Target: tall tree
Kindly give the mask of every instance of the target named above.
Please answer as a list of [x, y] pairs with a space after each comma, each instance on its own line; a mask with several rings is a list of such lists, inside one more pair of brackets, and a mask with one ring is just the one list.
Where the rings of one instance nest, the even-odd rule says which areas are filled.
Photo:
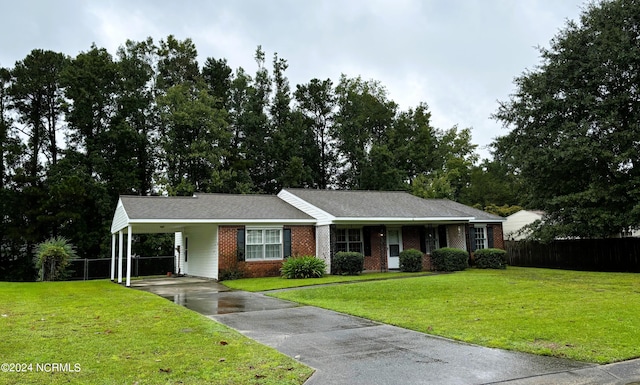
[[[68, 60], [63, 54], [36, 49], [32, 51], [22, 60], [17, 62], [11, 73], [13, 77], [10, 89], [11, 104], [16, 115], [18, 126], [27, 143], [24, 159], [14, 170], [8, 202], [11, 206], [8, 210], [11, 223], [9, 231], [14, 234], [13, 245], [25, 250], [31, 249], [34, 244], [49, 236], [51, 231], [46, 222], [40, 219], [50, 215], [44, 206], [47, 198], [46, 183], [46, 172], [48, 167], [57, 164], [59, 155], [58, 139], [62, 124], [63, 89], [61, 74], [67, 66]], [[19, 253], [22, 258], [27, 258], [24, 251]]]
[[397, 167], [394, 155], [387, 145], [377, 144], [373, 144], [367, 156], [366, 161], [362, 166], [362, 173], [359, 188], [370, 190], [400, 190], [405, 187], [401, 170]]
[[396, 119], [392, 128], [389, 133], [389, 140], [388, 147], [394, 153], [395, 157], [396, 166], [402, 174], [404, 181], [411, 185], [418, 175], [427, 175], [438, 169], [441, 165], [438, 149], [439, 132], [430, 123], [431, 115], [426, 104], [421, 103], [417, 108], [401, 112]]
[[209, 89], [209, 93], [219, 99], [220, 108], [229, 108], [229, 101], [231, 92], [232, 70], [228, 65], [226, 59], [221, 59], [207, 58], [202, 70], [202, 76]]
[[436, 143], [434, 155], [431, 159], [433, 165], [413, 179], [410, 188], [413, 194], [427, 198], [445, 198], [460, 201], [462, 193], [469, 185], [473, 168], [478, 159], [476, 151], [477, 145], [471, 143], [471, 132], [469, 128], [460, 130], [456, 126], [444, 131], [435, 130], [435, 139]]
[[[10, 160], [10, 149], [16, 138], [11, 134], [14, 129], [12, 119], [9, 115], [10, 102], [9, 89], [11, 82], [11, 74], [8, 69], [0, 67], [0, 191], [4, 191], [5, 187], [9, 181], [9, 172], [8, 172]], [[0, 220], [0, 221], [4, 221], [4, 215]]]
[[140, 42], [128, 41], [117, 51], [117, 63], [118, 77], [116, 95], [117, 108], [108, 135], [111, 139], [107, 141], [107, 152], [111, 153], [112, 167], [106, 170], [109, 174], [111, 195], [115, 198], [120, 194], [128, 193], [130, 194], [147, 195], [154, 192], [153, 179], [157, 165], [158, 151], [156, 146], [158, 131], [159, 119], [155, 101], [156, 92], [155, 81], [155, 46], [152, 39]]
[[285, 74], [288, 65], [285, 59], [279, 58], [276, 52], [273, 57], [273, 94], [269, 112], [273, 141], [271, 157], [273, 174], [272, 178], [276, 181], [275, 190], [279, 190], [284, 187], [308, 187], [314, 184], [312, 170], [317, 159], [313, 158], [314, 150], [311, 127], [306, 124], [306, 120], [300, 111], [292, 110], [292, 97], [288, 79]]
[[26, 215], [26, 207], [33, 203], [28, 200], [28, 196], [23, 193], [24, 187], [18, 175], [25, 173], [23, 168], [26, 149], [15, 127], [10, 111], [12, 100], [10, 94], [10, 89], [12, 77], [9, 69], [0, 67], [0, 280], [7, 281], [14, 281], [31, 280], [36, 277], [28, 247], [29, 244], [25, 238], [25, 233], [30, 230]]
[[224, 112], [216, 108], [217, 100], [207, 92], [205, 85], [201, 82], [196, 86], [182, 84], [171, 87], [159, 101], [162, 123], [164, 131], [161, 143], [165, 156], [168, 190], [171, 195], [191, 195], [195, 192], [218, 192], [221, 188], [224, 181], [221, 175], [223, 158], [228, 147], [229, 137]]
[[225, 168], [230, 172], [228, 187], [224, 192], [235, 193], [248, 193], [254, 191], [255, 187], [251, 175], [251, 169], [252, 161], [248, 156], [245, 141], [245, 128], [249, 112], [249, 100], [250, 90], [252, 79], [241, 66], [234, 73], [230, 84], [229, 97], [229, 101], [227, 109], [228, 113], [229, 131], [231, 135], [228, 155], [225, 159]]
[[383, 145], [388, 140], [387, 133], [392, 124], [396, 113], [397, 105], [392, 101], [388, 99], [386, 90], [377, 81], [364, 81], [360, 77], [350, 78], [342, 75], [336, 90], [338, 110], [332, 134], [335, 138], [339, 157], [343, 171], [340, 177], [340, 183], [341, 187], [357, 189], [361, 188], [361, 175], [363, 166], [367, 161], [368, 153], [373, 144]]
[[89, 51], [78, 54], [67, 68], [63, 75], [63, 80], [66, 87], [66, 95], [70, 100], [70, 107], [66, 117], [70, 130], [70, 149], [84, 153], [86, 157], [87, 169], [89, 173], [98, 175], [109, 166], [107, 161], [111, 154], [105, 153], [106, 135], [112, 122], [116, 109], [116, 98], [118, 74], [118, 68], [111, 55], [103, 48], [93, 45]]
[[502, 103], [494, 116], [512, 131], [497, 141], [500, 156], [510, 160], [522, 177], [531, 199], [526, 205], [545, 210], [546, 236], [608, 237], [626, 228], [640, 225], [640, 114], [640, 73], [637, 69], [640, 64], [639, 27], [640, 3], [632, 0], [606, 0], [587, 4], [578, 22], [570, 21], [552, 40], [549, 48], [540, 48], [541, 64], [533, 70], [525, 72], [515, 80], [516, 90], [509, 100]]
[[265, 53], [259, 45], [254, 56], [258, 68], [252, 83], [246, 89], [247, 96], [246, 105], [242, 112], [239, 125], [243, 136], [241, 144], [241, 152], [249, 164], [251, 178], [256, 190], [260, 192], [272, 193], [276, 191], [277, 187], [273, 177], [273, 165], [271, 156], [273, 152], [273, 144], [272, 127], [269, 121], [268, 110], [272, 88], [272, 80], [265, 65]]
[[36, 183], [40, 166], [40, 155], [45, 155], [51, 164], [55, 164], [58, 159], [58, 132], [60, 128], [63, 100], [63, 90], [61, 84], [61, 73], [68, 63], [68, 58], [60, 53], [37, 49], [32, 51], [22, 60], [17, 62], [12, 72], [14, 79], [11, 89], [13, 105], [19, 116], [19, 121], [26, 128], [23, 132], [28, 137], [30, 154], [28, 173], [33, 182]]
[[325, 189], [335, 182], [336, 168], [336, 160], [334, 140], [330, 134], [335, 114], [336, 100], [331, 79], [321, 80], [314, 78], [309, 83], [296, 86], [295, 97], [300, 112], [307, 118], [308, 123], [304, 125], [310, 127], [313, 139], [312, 145], [306, 147], [307, 151], [306, 163], [310, 165], [313, 179], [313, 187]]
[[182, 41], [176, 39], [173, 35], [169, 35], [166, 40], [161, 40], [157, 51], [159, 56], [157, 83], [158, 88], [165, 91], [174, 86], [186, 83], [195, 84], [202, 78], [197, 60], [197, 51], [195, 45], [190, 38]]
[[492, 206], [519, 206], [523, 200], [523, 186], [518, 175], [511, 172], [508, 167], [496, 159], [490, 160], [485, 159], [481, 164], [475, 166], [471, 169], [469, 185], [461, 191], [460, 198], [460, 202], [470, 205], [477, 205], [483, 209]]
[[[67, 121], [70, 133], [64, 161], [49, 170], [47, 184], [49, 190], [60, 194], [51, 193], [43, 208], [50, 214], [41, 218], [52, 230], [59, 229], [59, 234], [68, 238], [77, 246], [79, 255], [91, 257], [98, 256], [105, 256], [107, 252], [106, 238], [113, 209], [113, 205], [117, 197], [109, 194], [108, 186], [112, 183], [111, 170], [119, 165], [112, 165], [111, 130], [118, 108], [116, 103], [118, 90], [119, 73], [118, 66], [106, 49], [92, 45], [90, 50], [77, 55], [63, 73], [62, 77], [66, 96], [69, 100], [70, 105], [67, 112]], [[74, 204], [64, 199], [54, 199], [72, 191], [75, 201], [84, 204]], [[63, 218], [55, 214], [63, 211], [67, 213]]]
[[442, 164], [442, 169], [438, 170], [449, 182], [453, 190], [453, 199], [459, 202], [462, 190], [469, 185], [471, 178], [471, 172], [475, 164], [478, 160], [478, 156], [476, 152], [477, 145], [472, 143], [471, 136], [471, 131], [469, 128], [459, 129], [455, 126], [447, 130], [445, 130], [439, 138], [438, 151]]

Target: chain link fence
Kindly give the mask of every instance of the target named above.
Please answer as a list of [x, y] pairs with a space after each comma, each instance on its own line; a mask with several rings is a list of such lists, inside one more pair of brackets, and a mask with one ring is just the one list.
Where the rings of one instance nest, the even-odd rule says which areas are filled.
[[[73, 259], [69, 267], [69, 273], [68, 280], [81, 280], [104, 279], [110, 278], [111, 274], [111, 258], [107, 258], [93, 259], [86, 258], [82, 259]], [[173, 272], [175, 267], [175, 260], [174, 256], [162, 256], [146, 257], [132, 256], [131, 275], [134, 277], [160, 275], [165, 275], [169, 272]], [[126, 273], [126, 258], [123, 258], [123, 277]], [[116, 258], [116, 278], [117, 276], [117, 266], [118, 258]]]

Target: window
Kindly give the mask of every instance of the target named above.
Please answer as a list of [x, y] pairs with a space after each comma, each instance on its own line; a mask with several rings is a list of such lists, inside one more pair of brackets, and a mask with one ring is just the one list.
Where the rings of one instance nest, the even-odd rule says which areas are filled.
[[362, 240], [361, 229], [336, 229], [336, 251], [338, 252], [342, 251], [357, 252], [362, 253]]
[[188, 262], [188, 237], [185, 237], [184, 252], [184, 262]]
[[247, 229], [246, 234], [246, 260], [273, 260], [282, 259], [282, 229], [277, 229], [270, 228], [266, 229]]
[[475, 227], [471, 229], [475, 232], [474, 233], [475, 245], [474, 250], [487, 248], [487, 246], [486, 227]]

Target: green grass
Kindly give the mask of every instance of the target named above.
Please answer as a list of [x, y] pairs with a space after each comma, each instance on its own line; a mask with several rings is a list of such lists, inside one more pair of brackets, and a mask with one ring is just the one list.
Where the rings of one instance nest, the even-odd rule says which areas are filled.
[[422, 332], [446, 337], [475, 344], [597, 363], [607, 363], [640, 357], [640, 274], [580, 272], [511, 267], [506, 270], [470, 270], [456, 273], [386, 281], [358, 283], [273, 293], [276, 297], [334, 310]]
[[247, 278], [235, 280], [223, 281], [220, 283], [232, 289], [254, 292], [317, 285], [336, 283], [355, 282], [362, 281], [381, 280], [429, 275], [430, 273], [423, 272], [419, 273], [389, 272], [381, 273], [366, 273], [354, 276], [328, 275], [321, 278], [289, 279], [278, 277], [254, 278]]
[[[125, 288], [107, 281], [84, 282], [18, 283], [0, 283], [0, 363], [18, 363], [31, 364], [32, 371], [20, 373], [0, 372], [0, 384], [278, 384], [301, 384], [311, 375], [311, 369], [216, 322], [150, 293]], [[49, 364], [53, 363], [69, 364], [72, 369], [78, 363], [80, 372], [37, 372], [37, 364]]]

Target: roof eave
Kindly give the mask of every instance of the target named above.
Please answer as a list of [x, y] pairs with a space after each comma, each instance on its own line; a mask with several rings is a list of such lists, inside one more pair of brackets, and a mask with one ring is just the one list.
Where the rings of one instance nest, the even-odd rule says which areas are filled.
[[290, 224], [316, 224], [316, 220], [312, 218], [308, 219], [287, 219], [285, 218], [251, 219], [225, 218], [223, 219], [133, 219], [129, 220], [129, 224], [160, 224], [164, 223], [171, 224], [271, 224], [275, 223]]
[[395, 223], [399, 224], [406, 223], [426, 223], [424, 224], [433, 223], [453, 223], [457, 222], [464, 223], [469, 222], [475, 218], [471, 217], [417, 217], [413, 218], [409, 217], [338, 217], [333, 220], [335, 224], [358, 223], [374, 223], [378, 224], [391, 223]]
[[501, 223], [506, 221], [506, 218], [496, 218], [494, 219], [474, 219], [469, 222], [471, 223]]

